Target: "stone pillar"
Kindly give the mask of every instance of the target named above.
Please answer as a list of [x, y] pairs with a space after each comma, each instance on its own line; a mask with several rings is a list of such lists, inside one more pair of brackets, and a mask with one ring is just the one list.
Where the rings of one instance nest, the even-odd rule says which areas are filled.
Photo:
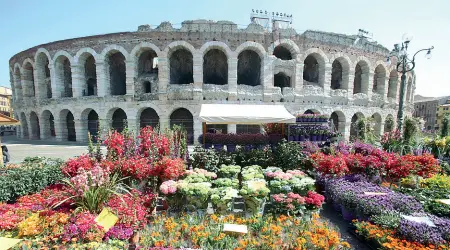
[[229, 93], [228, 100], [231, 101], [236, 101], [237, 99], [237, 74], [238, 70], [237, 69], [238, 62], [237, 55], [236, 56], [234, 52], [228, 59], [228, 88]]
[[228, 123], [227, 128], [228, 133], [236, 133], [236, 124], [229, 124]]
[[57, 72], [55, 69], [54, 65], [50, 64], [49, 65], [50, 75], [51, 83], [52, 95], [52, 99], [56, 99], [61, 97], [60, 87], [61, 83], [61, 82], [59, 81], [63, 79], [58, 79]]
[[298, 62], [300, 61], [298, 57], [297, 59], [298, 63], [295, 64], [295, 69], [294, 74], [295, 74], [293, 78], [294, 80], [293, 86], [295, 90], [295, 93], [300, 94], [301, 94], [303, 86], [303, 77], [304, 63], [302, 62]]
[[202, 121], [201, 123], [198, 116], [193, 118], [193, 123], [194, 129], [193, 127], [194, 136], [193, 141], [194, 139], [194, 145], [198, 145], [199, 143], [197, 139], [203, 132], [202, 125]]
[[384, 134], [385, 121], [382, 121], [380, 124], [380, 129], [379, 127], [380, 135], [381, 136], [385, 135]]
[[[43, 117], [39, 117], [40, 127], [40, 131], [41, 139], [43, 140], [47, 140], [51, 138], [50, 129], [50, 124], [49, 119], [44, 119]], [[55, 128], [56, 130], [56, 127]]]
[[139, 125], [137, 123], [138, 120], [134, 118], [127, 118], [127, 126], [128, 130], [136, 135], [139, 133]]
[[56, 140], [59, 141], [67, 141], [68, 137], [68, 132], [66, 122], [65, 120], [57, 119], [54, 120], [54, 121], [56, 133]]
[[378, 90], [377, 91], [381, 96], [383, 101], [386, 101], [387, 99], [388, 88], [387, 79], [384, 75], [383, 77], [378, 77], [377, 79], [378, 87], [377, 85]]
[[85, 143], [88, 142], [89, 138], [88, 137], [88, 120], [84, 119], [75, 119], [75, 123], [76, 139], [77, 142], [81, 142]]
[[15, 90], [16, 101], [21, 101], [23, 97], [22, 85], [22, 81], [20, 76], [19, 78], [15, 73], [13, 76], [14, 80]]
[[274, 79], [273, 62], [275, 58], [274, 56], [269, 56], [264, 58], [262, 68], [261, 74], [262, 78], [261, 82], [263, 85], [263, 101], [266, 102], [270, 102], [272, 99], [273, 90], [272, 90], [274, 86]]
[[372, 95], [372, 91], [368, 91], [373, 89], [373, 82], [369, 80], [372, 79], [373, 79], [373, 73], [371, 72], [367, 73], [363, 73], [361, 76], [361, 92], [367, 94], [369, 100], [370, 100]]
[[26, 78], [27, 75], [28, 77], [31, 73], [31, 70], [26, 70], [28, 69], [23, 68], [23, 72], [21, 76], [22, 88], [22, 93], [24, 98], [27, 99], [28, 99], [34, 96], [33, 95], [34, 90], [32, 89], [33, 87], [33, 81]]
[[161, 114], [160, 115], [159, 126], [161, 131], [165, 131], [164, 130], [169, 128], [170, 126], [170, 117], [165, 113]]
[[136, 62], [133, 60], [128, 60], [124, 63], [126, 63], [126, 95], [134, 96], [135, 92], [134, 88], [135, 86], [135, 80], [134, 80], [136, 76], [135, 74], [136, 72]]
[[350, 137], [351, 123], [352, 125], [351, 121], [346, 121], [345, 124], [345, 132], [343, 133], [343, 137], [345, 141], [349, 141]]
[[40, 82], [42, 81], [40, 80], [45, 78], [45, 74], [42, 74], [42, 69], [41, 71], [38, 67], [38, 63], [35, 63], [35, 65], [33, 73], [35, 87], [34, 88], [35, 92], [35, 96], [37, 100], [43, 99], [43, 95], [46, 93], [42, 93], [41, 89], [41, 85], [45, 83]]
[[110, 91], [109, 78], [109, 72], [107, 72], [105, 63], [103, 59], [97, 59], [96, 57], [96, 67], [97, 87], [97, 94], [99, 97], [103, 97], [109, 95]]
[[100, 136], [101, 140], [105, 140], [111, 128], [111, 126], [112, 120], [103, 118], [103, 119], [99, 117], [99, 138]]
[[347, 87], [348, 97], [349, 99], [353, 99], [354, 80], [355, 78], [355, 71], [354, 69], [350, 69], [348, 73], [349, 74], [348, 79], [348, 89]]
[[158, 84], [159, 100], [162, 101], [167, 100], [167, 89], [169, 82], [169, 67], [168, 62], [167, 53], [161, 52], [159, 57], [158, 58]]
[[324, 94], [325, 96], [329, 96], [330, 95], [331, 87], [331, 80], [332, 68], [332, 64], [328, 63], [326, 63], [325, 66], [325, 70], [324, 87], [323, 85], [324, 90]]
[[[83, 90], [85, 90], [86, 91], [84, 87], [84, 77], [79, 64], [77, 63], [75, 63], [71, 65], [72, 81], [72, 85], [73, 97], [76, 98], [83, 96]], [[85, 93], [86, 95], [88, 94], [86, 93]]]

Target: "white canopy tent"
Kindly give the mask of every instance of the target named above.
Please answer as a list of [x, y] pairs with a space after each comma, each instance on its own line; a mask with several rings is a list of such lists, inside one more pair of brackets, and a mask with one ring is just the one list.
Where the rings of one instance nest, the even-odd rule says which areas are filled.
[[209, 124], [252, 124], [275, 123], [295, 123], [296, 119], [293, 115], [289, 113], [283, 105], [254, 105], [232, 104], [202, 104], [199, 117], [201, 122]]

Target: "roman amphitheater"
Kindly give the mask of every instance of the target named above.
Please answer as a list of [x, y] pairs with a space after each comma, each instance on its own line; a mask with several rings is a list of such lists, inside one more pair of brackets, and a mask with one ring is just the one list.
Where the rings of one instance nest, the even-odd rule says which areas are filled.
[[[142, 126], [158, 124], [162, 128], [181, 123], [187, 128], [191, 143], [202, 133], [202, 125], [198, 118], [202, 103], [282, 104], [293, 114], [311, 112], [331, 115], [334, 125], [348, 139], [350, 135], [352, 122], [362, 117], [374, 117], [378, 134], [383, 132], [386, 118], [391, 115], [395, 120], [399, 101], [400, 77], [394, 67], [385, 63], [389, 50], [375, 42], [356, 36], [317, 31], [306, 31], [301, 34], [292, 29], [267, 30], [254, 22], [243, 28], [229, 21], [217, 21], [196, 20], [183, 22], [177, 29], [170, 22], [162, 22], [159, 26], [141, 25], [136, 32], [125, 32], [70, 39], [39, 45], [14, 55], [9, 62], [11, 83], [14, 101], [14, 115], [22, 122], [17, 134], [21, 138], [66, 140], [84, 142], [88, 141], [88, 132], [94, 135], [112, 128], [120, 130], [126, 126], [134, 131]], [[407, 79], [405, 102], [405, 114], [411, 114], [415, 85], [415, 76], [413, 72]], [[256, 129], [253, 125], [214, 125], [228, 132], [250, 132]]]

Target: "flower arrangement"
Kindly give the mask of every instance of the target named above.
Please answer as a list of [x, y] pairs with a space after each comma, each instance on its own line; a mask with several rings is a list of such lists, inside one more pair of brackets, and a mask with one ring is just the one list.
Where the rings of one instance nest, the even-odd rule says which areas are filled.
[[191, 183], [195, 183], [208, 182], [212, 180], [217, 178], [217, 176], [215, 173], [202, 169], [196, 168], [193, 170], [186, 170], [185, 173], [186, 177], [184, 179], [185, 182]]
[[221, 165], [218, 172], [219, 176], [225, 178], [237, 178], [237, 177], [241, 171], [241, 167], [240, 166], [232, 165]]
[[243, 184], [241, 188], [239, 194], [243, 197], [245, 205], [246, 212], [252, 214], [262, 213], [266, 198], [270, 192], [270, 189], [266, 187], [266, 182], [263, 180], [259, 181], [248, 181]]
[[241, 173], [243, 182], [244, 181], [260, 179], [264, 179], [264, 175], [261, 167], [257, 165], [250, 165], [252, 166], [245, 167], [243, 168]]
[[282, 194], [275, 194], [271, 195], [272, 201], [272, 208], [274, 213], [277, 214], [298, 215], [302, 215], [305, 211], [306, 210], [305, 203], [305, 198], [298, 194], [297, 194], [290, 192], [286, 194], [280, 193]]
[[235, 198], [238, 196], [238, 190], [231, 187], [218, 187], [220, 188], [215, 188], [211, 189], [211, 202], [216, 213], [220, 214], [224, 214], [228, 213], [232, 210], [233, 200]]
[[219, 178], [217, 179], [212, 181], [212, 184], [216, 187], [232, 187], [238, 189], [239, 187], [239, 181], [238, 179], [224, 178]]
[[178, 190], [178, 182], [172, 180], [168, 180], [168, 181], [163, 182], [160, 187], [160, 190], [164, 195], [170, 209], [179, 210], [180, 210], [183, 204], [183, 201], [182, 196]]
[[186, 198], [186, 202], [188, 207], [190, 206], [197, 209], [206, 209], [208, 205], [208, 201], [209, 195], [211, 188], [211, 183], [207, 182], [192, 183], [184, 180], [178, 183], [178, 190], [179, 188], [181, 194]]

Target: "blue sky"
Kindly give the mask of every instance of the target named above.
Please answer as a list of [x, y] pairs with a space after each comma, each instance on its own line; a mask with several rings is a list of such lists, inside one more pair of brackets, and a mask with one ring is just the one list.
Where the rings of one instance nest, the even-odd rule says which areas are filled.
[[375, 40], [391, 50], [393, 44], [401, 41], [403, 33], [407, 32], [414, 37], [410, 47], [411, 52], [434, 45], [433, 57], [429, 61], [421, 55], [417, 61], [416, 71], [417, 77], [417, 88], [416, 93], [428, 96], [450, 95], [450, 78], [447, 74], [449, 69], [450, 49], [448, 45], [450, 38], [450, 1], [446, 0], [396, 0], [377, 0], [373, 1], [359, 0], [320, 1], [286, 0], [266, 1], [233, 0], [221, 1], [180, 1], [176, 0], [166, 1], [143, 0], [139, 1], [124, 1], [78, 0], [74, 1], [26, 0], [16, 1], [0, 0], [0, 85], [9, 86], [9, 71], [8, 62], [11, 56], [30, 47], [57, 40], [106, 33], [137, 30], [138, 25], [145, 24], [157, 25], [163, 21], [169, 21], [174, 24], [178, 24], [185, 20], [199, 19], [228, 20], [247, 26], [251, 9], [259, 9], [292, 14], [294, 18], [293, 27], [299, 31], [310, 29], [349, 34], [354, 34], [361, 28], [372, 32]]

